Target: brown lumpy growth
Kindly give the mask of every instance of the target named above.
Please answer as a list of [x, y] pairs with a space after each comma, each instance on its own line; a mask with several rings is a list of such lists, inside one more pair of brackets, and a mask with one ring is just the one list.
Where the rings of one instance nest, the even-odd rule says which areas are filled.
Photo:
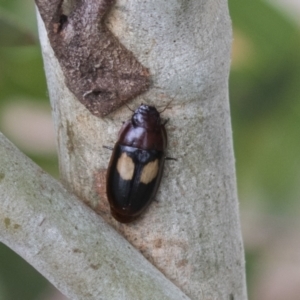
[[112, 33], [107, 28], [104, 21], [114, 1], [110, 0], [102, 0], [76, 1], [73, 7], [69, 7], [67, 12], [63, 10], [63, 0], [54, 0], [49, 3], [45, 1], [35, 0], [46, 27], [51, 45], [60, 64], [65, 76], [65, 82], [69, 89], [90, 112], [98, 117], [102, 117], [110, 113], [125, 103], [148, 89], [150, 85], [150, 75], [148, 69], [141, 65], [132, 53], [124, 47]]

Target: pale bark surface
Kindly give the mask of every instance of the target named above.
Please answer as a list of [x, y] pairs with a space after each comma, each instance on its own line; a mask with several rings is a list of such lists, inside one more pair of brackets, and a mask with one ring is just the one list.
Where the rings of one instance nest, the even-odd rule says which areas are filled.
[[52, 178], [26, 157], [0, 133], [0, 155], [1, 159], [0, 172], [0, 240], [24, 258], [71, 300], [110, 300], [154, 299], [179, 300], [189, 299], [173, 284], [169, 281], [156, 269], [136, 250], [101, 218], [78, 199], [64, 188], [62, 184]]
[[66, 186], [96, 210], [151, 262], [192, 299], [247, 300], [245, 283], [244, 256], [239, 220], [228, 94], [228, 82], [231, 42], [231, 27], [226, 0], [208, 1], [200, 0], [138, 1], [118, 0], [108, 17], [107, 25], [125, 47], [131, 51], [144, 66], [148, 68], [152, 77], [152, 85], [149, 91], [135, 99], [130, 105], [133, 109], [142, 102], [162, 107], [173, 99], [172, 108], [165, 111], [163, 117], [170, 118], [167, 128], [169, 135], [169, 156], [178, 158], [178, 162], [167, 162], [161, 186], [156, 200], [139, 220], [129, 225], [121, 225], [110, 217], [105, 196], [103, 176], [111, 153], [101, 147], [105, 145], [112, 146], [123, 121], [130, 117], [131, 112], [125, 107], [102, 119], [92, 115], [78, 101], [65, 86], [62, 72], [49, 44], [43, 24], [39, 18], [40, 36], [50, 97], [57, 134], [61, 176]]

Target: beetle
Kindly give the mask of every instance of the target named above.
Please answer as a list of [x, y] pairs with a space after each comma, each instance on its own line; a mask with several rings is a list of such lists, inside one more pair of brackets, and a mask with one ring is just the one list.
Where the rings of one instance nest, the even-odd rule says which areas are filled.
[[160, 115], [166, 108], [160, 112], [153, 106], [141, 104], [134, 112], [130, 120], [124, 123], [119, 133], [117, 141], [113, 149], [108, 168], [106, 182], [107, 197], [109, 202], [112, 216], [118, 221], [122, 223], [128, 223], [133, 221], [141, 215], [149, 205], [156, 195], [161, 179], [166, 158], [165, 154], [167, 146], [167, 135], [165, 127], [166, 122], [162, 122]]

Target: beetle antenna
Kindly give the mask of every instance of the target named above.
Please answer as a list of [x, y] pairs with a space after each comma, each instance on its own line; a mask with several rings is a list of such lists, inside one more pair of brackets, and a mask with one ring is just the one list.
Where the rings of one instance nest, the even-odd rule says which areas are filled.
[[131, 109], [127, 103], [124, 103], [127, 108], [131, 111], [133, 112], [135, 111]]
[[172, 99], [165, 107], [162, 111], [159, 111], [159, 114], [163, 113], [169, 106], [173, 101], [175, 99]]

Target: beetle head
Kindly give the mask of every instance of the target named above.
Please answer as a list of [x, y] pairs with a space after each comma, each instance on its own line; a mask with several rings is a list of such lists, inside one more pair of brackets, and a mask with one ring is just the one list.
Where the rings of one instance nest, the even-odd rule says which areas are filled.
[[157, 128], [155, 127], [160, 125], [160, 114], [154, 106], [150, 106], [143, 104], [141, 104], [135, 111], [132, 117], [132, 123], [136, 126], [145, 128], [150, 129], [155, 129]]

